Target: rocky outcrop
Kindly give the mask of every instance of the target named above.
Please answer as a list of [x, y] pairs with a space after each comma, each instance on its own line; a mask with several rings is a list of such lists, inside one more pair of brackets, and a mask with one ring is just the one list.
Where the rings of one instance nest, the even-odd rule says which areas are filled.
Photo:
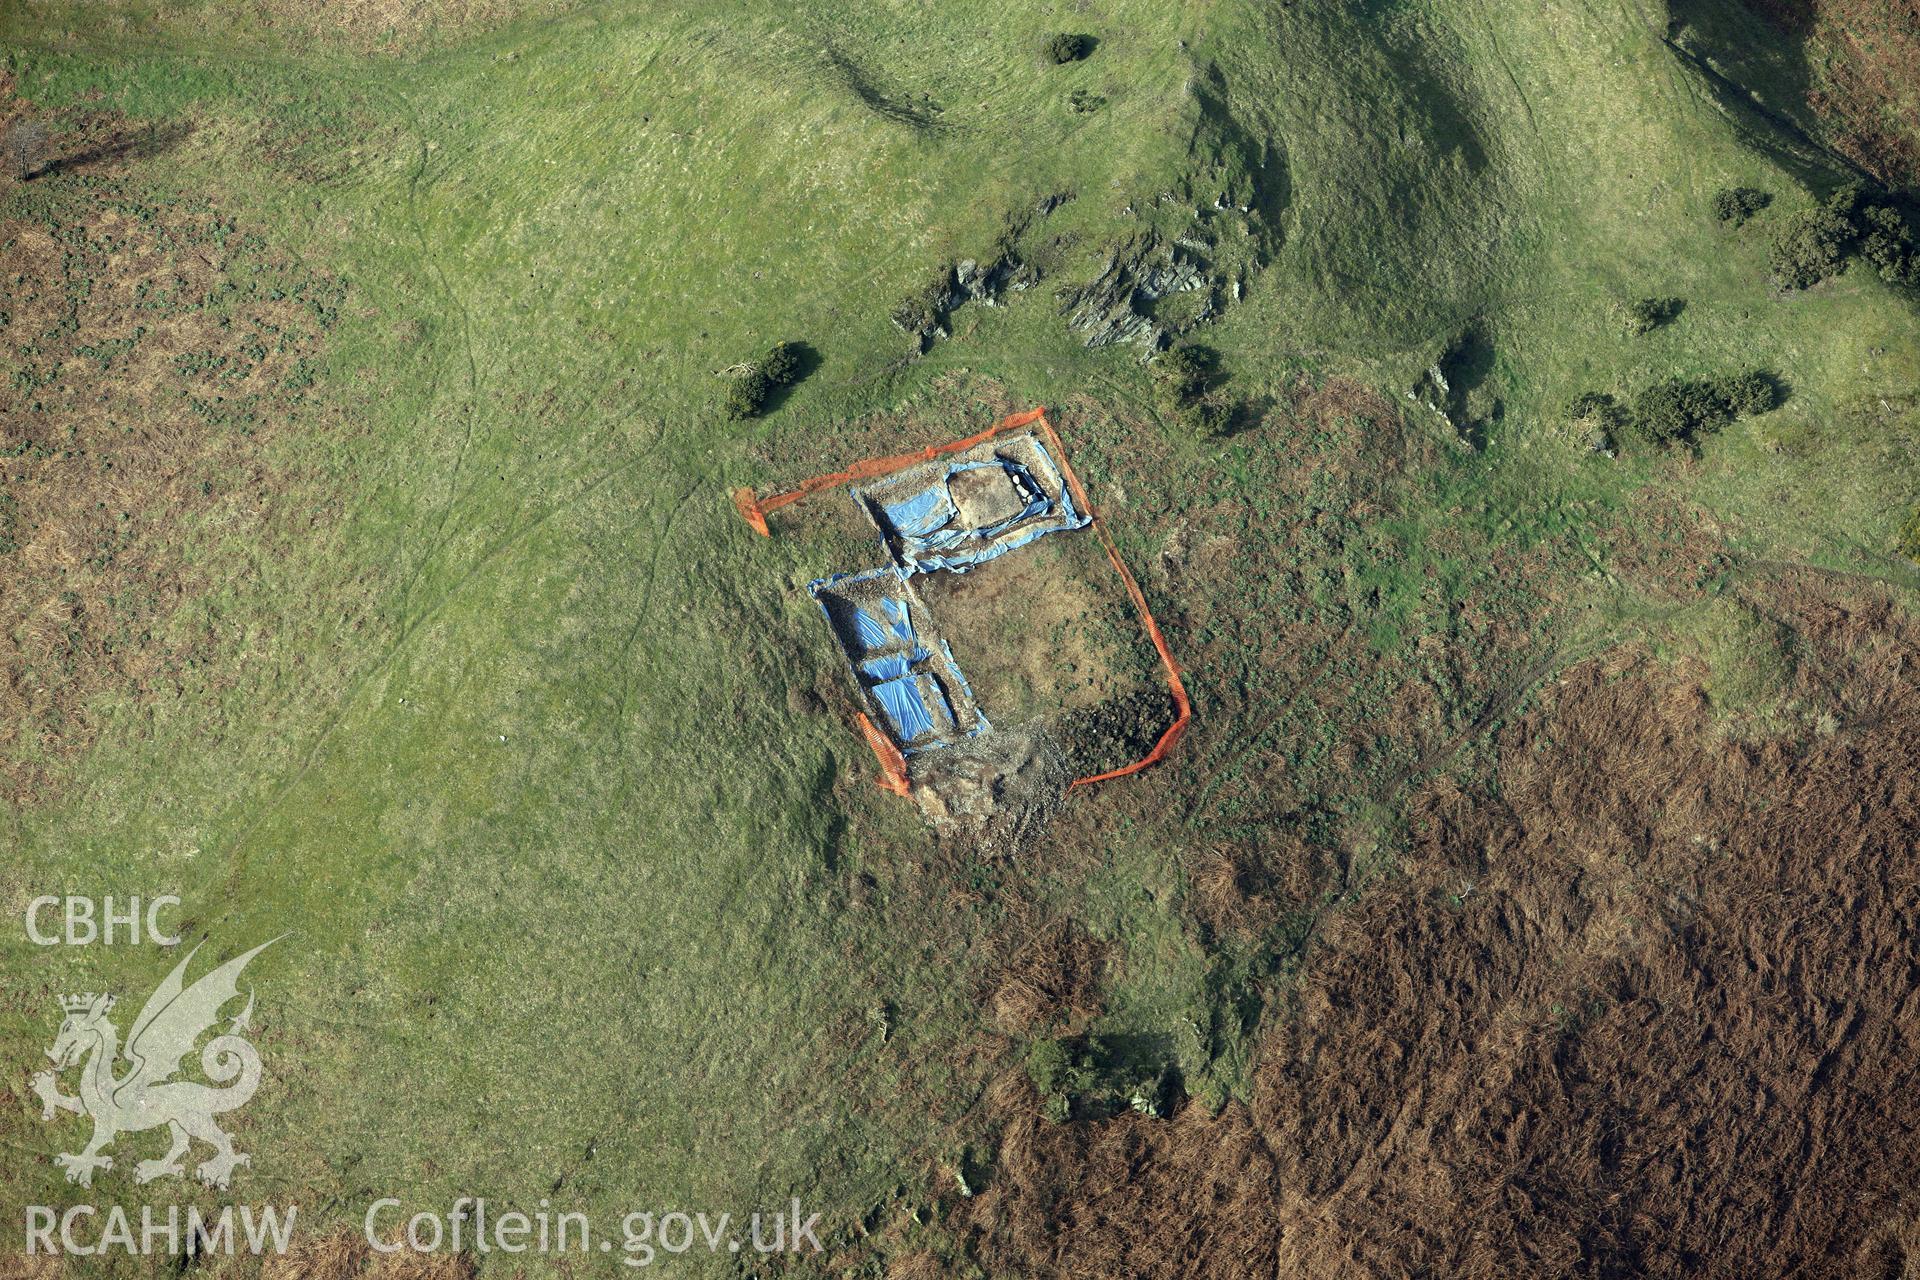
[[1156, 303], [1175, 294], [1199, 292], [1204, 295], [1182, 329], [1212, 319], [1222, 304], [1221, 282], [1210, 276], [1208, 260], [1202, 254], [1203, 244], [1185, 239], [1166, 244], [1151, 234], [1113, 249], [1096, 278], [1087, 285], [1062, 292], [1060, 302], [1070, 330], [1082, 336], [1085, 346], [1096, 347], [1134, 343], [1156, 350], [1162, 344], [1166, 327], [1155, 319]]
[[1040, 266], [1024, 257], [1018, 247], [1023, 236], [1036, 220], [1043, 219], [1074, 198], [1072, 192], [1059, 192], [1044, 197], [1004, 235], [998, 252], [988, 263], [966, 258], [942, 269], [925, 289], [902, 302], [891, 317], [894, 325], [914, 339], [918, 352], [925, 353], [936, 340], [950, 337], [952, 312], [970, 303], [990, 307], [1001, 306], [1007, 295], [1023, 292], [1040, 282], [1044, 274]]

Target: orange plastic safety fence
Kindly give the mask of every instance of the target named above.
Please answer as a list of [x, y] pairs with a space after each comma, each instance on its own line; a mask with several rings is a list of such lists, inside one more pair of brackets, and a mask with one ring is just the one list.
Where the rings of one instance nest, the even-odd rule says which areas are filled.
[[900, 796], [909, 796], [911, 789], [904, 755], [894, 743], [876, 727], [864, 712], [856, 713], [857, 726], [880, 762], [883, 777], [879, 785]]
[[1177, 712], [1174, 723], [1165, 730], [1148, 754], [1132, 764], [1100, 774], [1078, 778], [1070, 785], [1077, 787], [1135, 774], [1164, 759], [1177, 744], [1191, 720], [1191, 706], [1178, 665], [1162, 634], [1139, 586], [1119, 554], [1118, 549], [1095, 512], [1077, 475], [1072, 468], [1063, 443], [1050, 423], [1041, 415], [1037, 420], [1053, 450], [1076, 503], [1086, 512], [1130, 598], [1161, 661]]
[[[761, 536], [772, 536], [765, 515], [831, 486], [889, 473], [976, 446], [1004, 432], [1037, 423], [1051, 445], [1077, 506], [1088, 515], [1160, 658], [1177, 711], [1175, 722], [1164, 731], [1148, 754], [1132, 764], [1108, 772], [1075, 779], [1071, 785], [1077, 787], [1135, 774], [1166, 758], [1191, 722], [1191, 706], [1178, 666], [1137, 583], [1099, 519], [1067, 457], [1063, 443], [1045, 416], [1044, 407], [1007, 417], [988, 429], [963, 439], [909, 453], [861, 460], [844, 470], [812, 477], [796, 488], [762, 500], [743, 487], [732, 496], [743, 517]], [[903, 754], [862, 712], [857, 714], [858, 727], [881, 762], [884, 788], [903, 796], [911, 793]]]
[[973, 447], [1002, 433], [1042, 419], [1043, 409], [1036, 409], [1007, 418], [987, 429], [967, 438], [909, 453], [861, 460], [844, 470], [815, 476], [794, 489], [763, 499], [755, 499], [750, 490], [736, 491], [735, 501], [743, 516], [762, 536], [771, 536], [764, 516], [828, 487], [890, 473], [909, 466]]

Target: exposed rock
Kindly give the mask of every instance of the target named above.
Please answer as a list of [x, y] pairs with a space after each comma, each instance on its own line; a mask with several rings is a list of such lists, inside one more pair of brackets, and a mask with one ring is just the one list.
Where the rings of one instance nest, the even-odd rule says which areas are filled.
[[899, 304], [891, 318], [895, 325], [915, 339], [918, 352], [925, 353], [936, 340], [951, 336], [951, 313], [970, 302], [989, 307], [1001, 306], [1004, 294], [1021, 292], [1038, 283], [1043, 276], [1039, 266], [1022, 256], [1017, 245], [1034, 218], [1043, 218], [1075, 197], [1071, 191], [1043, 197], [1031, 214], [1019, 219], [1003, 240], [999, 256], [985, 265], [974, 259], [965, 259], [942, 269], [930, 286]]
[[1204, 242], [1185, 236], [1169, 244], [1150, 234], [1113, 250], [1099, 274], [1089, 285], [1063, 292], [1060, 301], [1070, 329], [1081, 335], [1088, 348], [1135, 342], [1157, 350], [1168, 330], [1153, 317], [1153, 304], [1176, 293], [1204, 291], [1206, 295], [1189, 324], [1198, 324], [1214, 317], [1219, 308], [1220, 286], [1209, 274]]

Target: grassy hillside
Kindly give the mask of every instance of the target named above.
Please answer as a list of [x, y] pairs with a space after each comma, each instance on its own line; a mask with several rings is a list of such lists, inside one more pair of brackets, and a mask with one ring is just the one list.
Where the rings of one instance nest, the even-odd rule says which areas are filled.
[[[213, 638], [172, 694], [98, 693], [85, 751], [49, 754], [44, 792], [6, 815], [8, 910], [41, 892], [172, 892], [224, 953], [288, 932], [257, 966], [269, 1084], [240, 1127], [248, 1199], [295, 1198], [314, 1219], [350, 1221], [377, 1194], [441, 1208], [462, 1194], [524, 1204], [561, 1194], [608, 1218], [632, 1207], [758, 1208], [799, 1194], [843, 1243], [946, 1190], [993, 1111], [982, 1091], [1031, 1036], [990, 1027], [981, 990], [1039, 925], [1070, 917], [1116, 949], [1101, 1029], [1151, 1038], [1194, 1088], [1244, 1094], [1270, 997], [1321, 908], [1356, 900], [1404, 851], [1406, 786], [1482, 740], [1560, 657], [1642, 635], [1690, 655], [1734, 648], [1694, 577], [1736, 570], [1653, 556], [1645, 512], [1679, 510], [1738, 558], [1807, 562], [1913, 590], [1895, 535], [1919, 502], [1916, 311], [1862, 268], [1800, 295], [1769, 286], [1765, 247], [1779, 221], [1815, 199], [1666, 46], [1663, 6], [1360, 0], [1038, 8], [1010, 3], [776, 5], [583, 6], [368, 57], [358, 30], [313, 41], [221, 35], [219, 5], [118, 19], [40, 2], [0, 19], [20, 97], [58, 122], [87, 111], [188, 128], [159, 155], [106, 161], [127, 192], [205, 195], [279, 257], [345, 288], [316, 373], [326, 427], [271, 434], [234, 466], [275, 476], [254, 527], [195, 510], [161, 547], [200, 583], [167, 618]], [[1205, 731], [1180, 766], [1076, 803], [1075, 847], [1001, 866], [934, 843], [911, 810], [873, 792], [862, 747], [836, 718], [804, 710], [836, 670], [800, 583], [820, 569], [801, 545], [752, 538], [724, 497], [883, 447], [961, 435], [1005, 405], [1049, 404], [1192, 667]], [[1245, 292], [1206, 330], [1247, 429], [1195, 442], [1162, 421], [1136, 350], [1087, 350], [1065, 326], [1053, 290], [1095, 279], [1117, 246], [1205, 226]], [[1789, 386], [1785, 405], [1684, 451], [1590, 455], [1566, 418], [1572, 396], [1760, 367]], [[1334, 889], [1304, 888], [1240, 941], [1197, 926], [1199, 852], [1275, 826], [1274, 795], [1302, 839], [1357, 853]], [[54, 993], [157, 982], [170, 956], [39, 951], [8, 934], [0, 1058], [19, 1082], [51, 1036]], [[889, 317], [957, 259], [990, 260], [1012, 243], [1047, 276], [999, 309], [969, 304], [921, 358]], [[783, 338], [811, 342], [822, 363], [764, 420], [726, 422], [723, 371]], [[76, 163], [12, 188], [0, 219], [70, 226], [103, 170]], [[1268, 572], [1303, 641], [1282, 660], [1233, 588]], [[1450, 370], [1473, 441], [1406, 395], [1436, 361]], [[75, 1196], [44, 1158], [0, 1173], [9, 1205]], [[1240, 539], [1209, 589], [1160, 566], [1217, 536]], [[1713, 219], [1712, 194], [1734, 184], [1772, 191], [1773, 207], [1739, 230]], [[1672, 324], [1629, 337], [1619, 309], [1648, 296], [1685, 299]], [[1087, 60], [1053, 67], [1039, 50], [1063, 26], [1098, 38]], [[53, 1149], [23, 1102], [4, 1127], [15, 1150]], [[131, 1203], [125, 1160], [104, 1183]]]

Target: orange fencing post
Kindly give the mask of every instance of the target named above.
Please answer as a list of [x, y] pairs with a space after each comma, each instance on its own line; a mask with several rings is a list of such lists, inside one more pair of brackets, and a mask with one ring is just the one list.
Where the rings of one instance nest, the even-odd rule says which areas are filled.
[[734, 503], [744, 519], [763, 537], [771, 537], [771, 531], [758, 502], [751, 488], [743, 487], [734, 491], [732, 495]]

